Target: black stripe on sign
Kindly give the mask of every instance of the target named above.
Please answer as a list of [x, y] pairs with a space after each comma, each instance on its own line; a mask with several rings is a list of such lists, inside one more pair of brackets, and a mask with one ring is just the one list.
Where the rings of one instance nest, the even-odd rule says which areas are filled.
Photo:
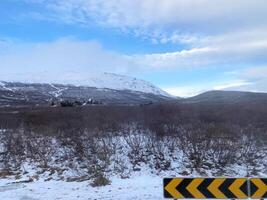
[[258, 188], [251, 180], [250, 183], [250, 192], [252, 197], [254, 194], [258, 189]]
[[[261, 179], [265, 184], [266, 186], [267, 184], [267, 178], [263, 178], [265, 179]], [[267, 198], [267, 192], [265, 192], [265, 195], [264, 193], [263, 198]]]
[[229, 186], [237, 179], [231, 178], [233, 179], [225, 179], [225, 180], [219, 188], [222, 193], [228, 198], [232, 198], [236, 199], [236, 196], [229, 190]]
[[171, 180], [174, 180], [171, 178], [165, 178], [163, 179], [164, 193], [164, 198], [173, 198], [173, 197], [170, 193], [165, 190], [165, 187], [169, 184]]
[[242, 186], [241, 184], [240, 190], [245, 194], [248, 196], [248, 181], [246, 180], [243, 184]]
[[184, 197], [185, 198], [194, 198], [194, 196], [189, 192], [187, 192], [189, 191], [185, 188], [192, 182], [193, 178], [185, 178], [176, 188]]
[[207, 198], [212, 198], [212, 199], [216, 197], [207, 189], [209, 185], [213, 182], [214, 178], [205, 178], [207, 179], [203, 179], [205, 180], [199, 185], [197, 189]]

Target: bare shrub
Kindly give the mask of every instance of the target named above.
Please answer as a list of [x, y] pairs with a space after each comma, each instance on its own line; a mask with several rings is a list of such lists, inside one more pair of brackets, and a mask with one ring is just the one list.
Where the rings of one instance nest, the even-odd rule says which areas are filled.
[[267, 164], [264, 160], [266, 156], [267, 128], [267, 106], [240, 103], [226, 105], [210, 104], [199, 104], [195, 103], [189, 104], [169, 102], [167, 103], [138, 106], [106, 106], [102, 105], [83, 107], [45, 107], [23, 108], [0, 108], [0, 125], [5, 132], [0, 132], [0, 154], [1, 168], [13, 170], [19, 169], [24, 162], [31, 162], [43, 167], [44, 171], [52, 172], [56, 164], [63, 169], [69, 168], [78, 172], [80, 177], [95, 179], [103, 175], [107, 176], [113, 173], [118, 173], [123, 177], [129, 177], [132, 170], [140, 170], [143, 164], [155, 171], [172, 170], [172, 166], [183, 160], [187, 168], [202, 174], [209, 172], [215, 175], [223, 175], [229, 173], [228, 169], [235, 165], [245, 166], [249, 175], [256, 174], [263, 171]]
[[108, 178], [101, 173], [99, 174], [98, 175], [98, 176], [94, 178], [93, 183], [92, 181], [91, 186], [96, 187], [105, 186], [110, 184], [111, 182]]
[[238, 159], [240, 164], [244, 164], [246, 168], [246, 172], [248, 177], [251, 176], [255, 176], [259, 174], [263, 169], [264, 168], [263, 163], [264, 158], [266, 157], [266, 153], [264, 147], [263, 141], [254, 136], [257, 131], [255, 128], [250, 127], [246, 129], [242, 129], [242, 132], [238, 147]]
[[23, 141], [23, 132], [22, 128], [17, 130], [8, 130], [2, 135], [1, 140], [2, 151], [1, 154], [1, 160], [3, 164], [3, 166], [7, 169], [15, 170], [19, 170], [21, 164], [25, 158], [25, 147]]

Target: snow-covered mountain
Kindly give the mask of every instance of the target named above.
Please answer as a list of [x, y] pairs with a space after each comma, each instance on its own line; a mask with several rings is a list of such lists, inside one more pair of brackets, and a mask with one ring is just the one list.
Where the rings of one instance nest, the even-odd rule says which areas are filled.
[[87, 86], [99, 88], [105, 88], [117, 90], [125, 90], [136, 91], [146, 93], [151, 93], [157, 95], [170, 96], [169, 94], [156, 86], [146, 81], [139, 79], [133, 77], [120, 75], [112, 73], [93, 73], [95, 74], [88, 75], [85, 79], [77, 81], [72, 81], [74, 85], [83, 86]]
[[[55, 75], [47, 77], [47, 75], [44, 71], [44, 73], [35, 74], [31, 74], [20, 76], [14, 75], [15, 78], [11, 77], [4, 77], [0, 78], [1, 81], [10, 82], [33, 83], [47, 83], [67, 85], [80, 86], [100, 88], [104, 89], [123, 90], [136, 91], [144, 93], [150, 93], [156, 95], [160, 95], [170, 97], [172, 96], [158, 87], [146, 81], [132, 77], [128, 76], [120, 75], [112, 73], [100, 72], [93, 72], [89, 74], [85, 74], [74, 72], [63, 73], [59, 75]], [[0, 87], [5, 83], [0, 83]]]
[[0, 81], [0, 106], [14, 106], [37, 105], [51, 105], [52, 102], [56, 102], [69, 101], [73, 102], [77, 101], [81, 102], [96, 101], [105, 104], [114, 104], [127, 105], [145, 104], [153, 102], [158, 102], [173, 99], [173, 97], [159, 88], [145, 81], [130, 77], [107, 73], [87, 76], [87, 79], [78, 79], [75, 77], [71, 80], [66, 78], [54, 83], [41, 83], [31, 79], [21, 82], [14, 82]]

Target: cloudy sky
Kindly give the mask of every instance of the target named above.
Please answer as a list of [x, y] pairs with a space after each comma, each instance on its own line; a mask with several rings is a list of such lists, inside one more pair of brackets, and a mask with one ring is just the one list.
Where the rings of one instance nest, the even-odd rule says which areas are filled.
[[236, 90], [260, 92], [267, 92], [267, 0], [137, 0], [18, 0], [1, 0], [0, 5], [0, 80], [15, 80], [56, 81], [65, 74], [75, 74], [74, 78], [97, 72], [110, 72], [137, 77], [149, 81], [174, 95], [183, 96], [189, 96], [208, 90]]

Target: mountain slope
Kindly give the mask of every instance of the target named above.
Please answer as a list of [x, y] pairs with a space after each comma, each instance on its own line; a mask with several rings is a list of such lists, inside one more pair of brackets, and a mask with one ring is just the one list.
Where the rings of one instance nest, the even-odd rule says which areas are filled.
[[190, 103], [201, 103], [220, 104], [239, 103], [267, 103], [267, 93], [258, 93], [250, 92], [230, 91], [209, 91], [204, 93], [203, 93], [193, 97], [188, 98], [181, 100], [181, 102]]
[[[161, 95], [169, 97], [171, 96], [168, 93], [164, 91], [152, 84], [146, 81], [132, 77], [110, 73], [93, 72], [89, 74], [83, 74], [75, 72], [62, 73], [60, 76], [47, 76], [45, 72], [41, 74], [29, 74], [24, 76], [18, 75], [12, 78], [7, 78], [3, 77], [0, 81], [11, 82], [30, 83], [34, 83], [38, 84], [43, 83], [54, 83], [64, 85], [82, 86], [98, 88], [104, 88], [116, 90], [125, 90], [136, 91], [146, 93], [151, 93], [157, 95]], [[3, 82], [2, 85], [3, 87]]]
[[[40, 105], [44, 106], [49, 105], [53, 102], [70, 101], [76, 101], [85, 102], [93, 100], [106, 104], [134, 105], [139, 104], [146, 104], [152, 102], [158, 102], [171, 99], [168, 94], [148, 83], [136, 79], [132, 79], [112, 75], [110, 79], [95, 79], [94, 82], [95, 85], [103, 80], [100, 88], [94, 87], [82, 86], [55, 84], [28, 83], [10, 82], [0, 82], [0, 106], [17, 106]], [[113, 83], [112, 88], [118, 88], [114, 89], [107, 88], [109, 83]], [[121, 80], [121, 83], [118, 81]]]
[[75, 81], [75, 85], [79, 85], [79, 86], [83, 85], [92, 87], [101, 88], [105, 88], [117, 90], [125, 90], [136, 91], [146, 93], [151, 93], [156, 95], [171, 96], [166, 92], [146, 81], [139, 79], [134, 78], [129, 76], [125, 76], [111, 73], [97, 73], [89, 75], [88, 75], [85, 80]]

